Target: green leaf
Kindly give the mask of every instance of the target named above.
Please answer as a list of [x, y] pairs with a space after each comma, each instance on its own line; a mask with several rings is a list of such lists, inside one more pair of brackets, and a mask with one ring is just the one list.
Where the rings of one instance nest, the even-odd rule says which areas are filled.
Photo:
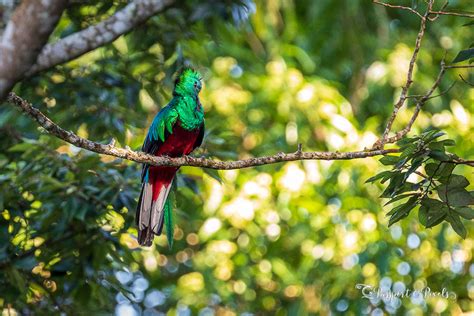
[[457, 187], [453, 188], [445, 185], [441, 185], [437, 187], [438, 194], [441, 200], [445, 202], [451, 206], [463, 206], [470, 205], [474, 204], [474, 199], [468, 191], [463, 188]]
[[444, 151], [438, 150], [432, 150], [428, 155], [432, 158], [439, 161], [449, 161], [450, 159], [450, 158]]
[[445, 206], [445, 204], [438, 200], [425, 197], [421, 201], [421, 205], [425, 206], [430, 209], [432, 208], [436, 209]]
[[206, 168], [203, 169], [204, 173], [205, 173], [222, 184], [223, 182], [222, 178], [221, 178], [219, 173], [218, 170]]
[[446, 217], [448, 209], [446, 205], [441, 201], [425, 197], [422, 199], [420, 208], [423, 208], [422, 212], [426, 212], [426, 222], [425, 227], [429, 228], [434, 226], [438, 224]]
[[390, 171], [383, 171], [383, 172], [376, 174], [378, 175], [373, 176], [365, 181], [365, 183], [370, 183], [383, 178], [384, 179], [388, 179], [392, 174], [392, 172]]
[[77, 300], [83, 304], [87, 304], [91, 297], [92, 291], [92, 290], [89, 284], [85, 283], [83, 283], [77, 290], [74, 295]]
[[404, 177], [404, 180], [407, 180], [410, 175], [418, 169], [421, 165], [424, 159], [423, 157], [419, 157], [412, 160], [410, 168], [407, 171]]
[[436, 130], [431, 130], [427, 132], [423, 133], [422, 137], [424, 141], [428, 143], [432, 141], [437, 138], [441, 137], [441, 136], [445, 135], [445, 133], [435, 129]]
[[88, 209], [85, 205], [80, 208], [79, 209], [78, 211], [74, 212], [74, 218], [79, 219], [77, 220], [84, 221], [85, 219], [85, 217], [88, 211]]
[[407, 216], [408, 216], [409, 212], [416, 206], [417, 197], [414, 196], [409, 199], [405, 204], [402, 204], [396, 207], [386, 215], [392, 214], [392, 215], [389, 221], [389, 227], [400, 220], [401, 219]]
[[8, 149], [9, 152], [24, 152], [32, 148], [32, 145], [30, 143], [22, 142], [24, 143], [19, 143], [13, 146]]
[[401, 147], [403, 148], [403, 147], [408, 145], [418, 140], [420, 138], [416, 137], [412, 138], [405, 137], [398, 141], [397, 142], [396, 144]]
[[452, 172], [456, 166], [454, 163], [442, 163], [437, 173], [438, 177], [447, 177], [451, 175], [452, 173]]
[[409, 157], [404, 157], [403, 159], [399, 159], [401, 160], [395, 164], [394, 169], [401, 169], [406, 163], [409, 159]]
[[474, 219], [474, 210], [468, 207], [454, 207], [454, 210], [456, 213], [464, 218], [469, 220]]
[[[394, 194], [400, 194], [406, 192], [415, 191], [419, 189], [419, 185], [411, 182], [403, 182], [401, 186], [398, 187], [394, 190]], [[404, 179], [403, 181], [405, 181]]]
[[390, 183], [381, 195], [382, 198], [392, 198], [396, 189], [397, 189], [402, 185], [404, 176], [404, 173], [395, 173], [393, 177], [390, 178]]
[[50, 184], [53, 188], [58, 189], [64, 188], [65, 187], [65, 183], [62, 182], [53, 177], [51, 177], [45, 174], [43, 175], [40, 174], [40, 179], [45, 183]]
[[466, 238], [467, 233], [466, 229], [463, 224], [459, 216], [459, 215], [449, 212], [447, 217], [446, 219], [451, 225], [453, 229], [458, 235], [464, 239]]
[[428, 146], [428, 148], [432, 150], [445, 151], [445, 150], [444, 146], [442, 142], [431, 142]]
[[446, 181], [449, 181], [449, 183], [446, 183], [448, 187], [448, 189], [463, 188], [467, 187], [469, 185], [469, 181], [463, 176], [454, 174], [449, 176], [448, 176]]
[[[4, 300], [3, 304], [12, 302], [15, 302], [22, 294], [18, 288], [14, 286], [17, 284], [13, 284], [13, 286], [8, 287], [8, 291], [3, 292], [2, 295], [2, 299]], [[6, 306], [2, 306], [2, 304], [0, 304], [0, 307], [4, 307]], [[5, 314], [8, 315], [8, 313]]]
[[400, 158], [404, 158], [412, 156], [416, 151], [418, 147], [416, 144], [411, 144], [406, 147], [405, 148], [402, 152], [400, 156]]
[[383, 157], [379, 160], [383, 165], [393, 165], [397, 163], [400, 159], [400, 157], [399, 156], [387, 155]]
[[442, 146], [455, 146], [455, 144], [456, 144], [454, 140], [450, 139], [446, 139], [440, 142], [444, 145]]
[[386, 206], [400, 200], [407, 198], [416, 194], [416, 195], [420, 195], [416, 193], [408, 193], [406, 194], [402, 194], [395, 197], [390, 200], [386, 203], [383, 205]]
[[21, 270], [30, 271], [31, 271], [33, 267], [37, 264], [37, 261], [35, 257], [33, 256], [30, 256], [14, 261], [14, 266]]
[[405, 217], [408, 216], [409, 212], [414, 208], [414, 204], [413, 206], [406, 206], [398, 210], [390, 217], [388, 226], [390, 227], [391, 226]]
[[418, 217], [421, 224], [426, 227], [427, 226], [428, 218], [428, 207], [421, 205], [418, 211]]
[[396, 195], [411, 191], [415, 191], [419, 189], [419, 185], [411, 182], [406, 182], [404, 179], [405, 173], [401, 173], [392, 178], [389, 185], [387, 186], [386, 190], [382, 193], [381, 197], [384, 198], [392, 198]]
[[401, 204], [397, 206], [396, 206], [388, 212], [387, 213], [386, 215], [388, 216], [392, 215], [396, 213], [402, 208], [403, 208], [405, 204]]
[[474, 57], [474, 48], [470, 48], [465, 50], [460, 51], [456, 57], [452, 62], [453, 63], [458, 63], [469, 59]]
[[427, 221], [425, 226], [428, 228], [434, 227], [443, 221], [447, 215], [448, 209], [446, 205], [444, 205], [440, 208], [434, 209], [427, 209]]
[[12, 266], [9, 266], [5, 271], [10, 283], [13, 287], [14, 288], [18, 289], [22, 294], [25, 294], [27, 290], [27, 281], [24, 277], [24, 275], [20, 273], [17, 269]]
[[438, 173], [438, 172], [441, 167], [439, 163], [430, 163], [426, 164], [424, 168], [425, 168], [425, 173], [426, 171], [427, 176], [431, 177], [435, 177], [433, 176]]

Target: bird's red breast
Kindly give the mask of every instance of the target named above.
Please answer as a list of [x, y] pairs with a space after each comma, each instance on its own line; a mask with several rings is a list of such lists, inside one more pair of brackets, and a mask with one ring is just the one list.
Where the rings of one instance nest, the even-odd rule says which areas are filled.
[[[200, 133], [200, 129], [189, 131], [181, 127], [179, 123], [176, 123], [173, 129], [173, 133], [168, 136], [165, 141], [154, 154], [158, 156], [160, 155], [164, 155], [172, 157], [178, 157], [189, 154], [193, 149], [193, 147]], [[156, 200], [162, 187], [170, 184], [178, 168], [176, 167], [161, 167], [151, 166], [149, 171], [150, 173], [150, 180], [154, 187], [153, 190], [153, 200]]]

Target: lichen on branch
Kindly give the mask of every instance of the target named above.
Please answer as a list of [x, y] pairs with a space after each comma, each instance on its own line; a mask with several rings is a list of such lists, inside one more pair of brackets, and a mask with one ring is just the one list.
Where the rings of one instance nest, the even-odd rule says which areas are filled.
[[239, 169], [290, 161], [307, 160], [347, 160], [364, 158], [388, 154], [397, 152], [397, 149], [374, 150], [366, 150], [351, 152], [308, 152], [302, 151], [300, 145], [296, 152], [290, 153], [278, 153], [274, 155], [250, 158], [241, 160], [231, 161], [221, 161], [204, 158], [199, 158], [187, 156], [174, 158], [163, 156], [155, 156], [144, 153], [122, 148], [116, 147], [112, 144], [102, 144], [83, 138], [72, 132], [67, 131], [55, 123], [40, 111], [14, 93], [8, 95], [7, 101], [20, 109], [26, 114], [31, 117], [42, 127], [49, 133], [73, 145], [96, 153], [108, 155], [141, 163], [145, 163], [157, 166], [189, 166], [224, 170]]

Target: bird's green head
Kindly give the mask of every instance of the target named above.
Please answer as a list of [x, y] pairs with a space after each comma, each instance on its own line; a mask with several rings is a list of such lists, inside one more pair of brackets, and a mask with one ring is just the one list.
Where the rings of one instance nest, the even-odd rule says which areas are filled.
[[175, 86], [173, 94], [178, 95], [190, 95], [197, 96], [202, 88], [202, 84], [201, 82], [202, 78], [199, 72], [191, 68], [184, 68], [178, 75], [175, 82]]

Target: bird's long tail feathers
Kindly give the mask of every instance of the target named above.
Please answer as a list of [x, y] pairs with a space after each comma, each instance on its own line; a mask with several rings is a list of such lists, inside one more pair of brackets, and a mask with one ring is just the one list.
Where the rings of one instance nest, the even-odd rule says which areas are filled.
[[141, 246], [149, 246], [153, 243], [154, 235], [161, 235], [165, 221], [167, 232], [168, 242], [171, 247], [172, 243], [173, 232], [172, 215], [172, 211], [171, 202], [169, 196], [171, 190], [173, 178], [168, 179], [164, 179], [161, 177], [150, 177], [142, 184], [142, 189], [138, 203], [136, 218], [138, 229], [138, 241]]

